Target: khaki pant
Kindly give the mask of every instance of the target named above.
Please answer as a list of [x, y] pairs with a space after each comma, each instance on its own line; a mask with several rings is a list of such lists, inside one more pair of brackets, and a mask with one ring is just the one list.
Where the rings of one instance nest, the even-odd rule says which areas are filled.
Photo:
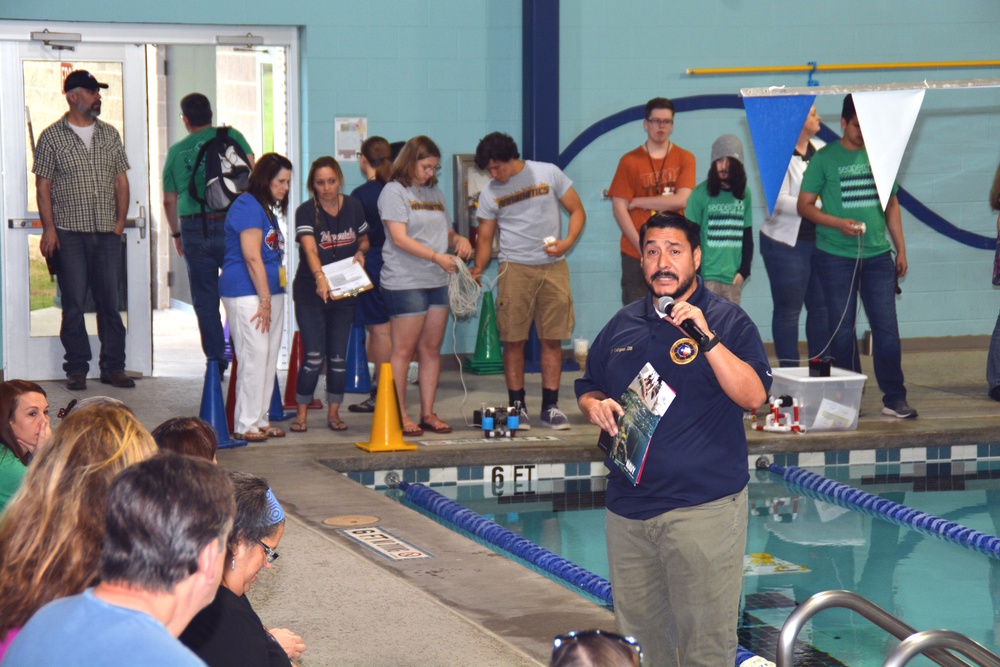
[[704, 283], [705, 288], [714, 293], [738, 305], [740, 304], [742, 285], [736, 285], [719, 281], [706, 280]]
[[530, 265], [507, 262], [501, 264], [498, 279], [497, 325], [501, 341], [516, 342], [528, 339], [532, 322], [535, 323], [537, 334], [540, 339], [559, 340], [571, 338], [575, 321], [568, 267], [565, 259], [551, 263], [540, 265]]
[[630, 520], [608, 511], [606, 515], [606, 535], [616, 622], [620, 633], [634, 636], [642, 646], [644, 667], [720, 667], [734, 664], [737, 645], [737, 628], [748, 517], [747, 492], [745, 487], [740, 493], [697, 506], [672, 510], [647, 520]]

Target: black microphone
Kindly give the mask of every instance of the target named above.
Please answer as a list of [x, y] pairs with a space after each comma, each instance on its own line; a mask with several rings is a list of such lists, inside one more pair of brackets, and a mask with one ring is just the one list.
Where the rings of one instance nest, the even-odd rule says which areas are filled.
[[[679, 326], [685, 333], [699, 343], [708, 339], [708, 337], [691, 319], [680, 322]], [[664, 296], [659, 298], [657, 304], [658, 310], [670, 317], [674, 304], [674, 299], [669, 296]]]

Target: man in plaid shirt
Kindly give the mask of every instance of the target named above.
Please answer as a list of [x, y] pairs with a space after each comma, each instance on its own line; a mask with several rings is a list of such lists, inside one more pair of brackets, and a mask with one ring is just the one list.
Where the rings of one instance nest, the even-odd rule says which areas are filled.
[[69, 390], [84, 390], [92, 356], [84, 319], [86, 294], [89, 287], [95, 304], [101, 349], [99, 360], [101, 382], [123, 388], [134, 387], [134, 381], [125, 374], [125, 328], [119, 312], [118, 293], [121, 269], [122, 236], [129, 204], [128, 160], [119, 134], [114, 127], [97, 119], [101, 109], [100, 89], [109, 87], [84, 69], [69, 73], [63, 85], [69, 112], [43, 131], [36, 146], [33, 171], [36, 176], [37, 201], [43, 228], [41, 251], [47, 257], [59, 256], [58, 278], [62, 302], [61, 341], [65, 350], [64, 365]]

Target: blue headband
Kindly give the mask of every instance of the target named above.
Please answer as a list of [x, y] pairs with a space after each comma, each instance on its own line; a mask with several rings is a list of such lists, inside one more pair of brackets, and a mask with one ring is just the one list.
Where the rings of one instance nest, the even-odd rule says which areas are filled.
[[285, 515], [283, 509], [270, 488], [266, 491], [267, 513], [268, 525], [274, 525], [283, 522], [285, 519]]

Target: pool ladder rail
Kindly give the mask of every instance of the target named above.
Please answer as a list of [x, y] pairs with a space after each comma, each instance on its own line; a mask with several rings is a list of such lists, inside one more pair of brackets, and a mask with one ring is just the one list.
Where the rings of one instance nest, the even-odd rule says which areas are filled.
[[966, 636], [950, 630], [930, 630], [919, 632], [869, 600], [853, 592], [844, 590], [833, 590], [817, 593], [796, 607], [785, 622], [779, 634], [776, 658], [776, 667], [794, 667], [794, 647], [797, 636], [807, 621], [822, 610], [837, 607], [845, 608], [857, 613], [902, 641], [888, 656], [882, 667], [902, 667], [918, 654], [922, 654], [934, 662], [945, 667], [968, 667], [968, 663], [954, 656], [944, 649], [949, 649], [961, 653], [979, 667], [1000, 667], [1000, 657]]

